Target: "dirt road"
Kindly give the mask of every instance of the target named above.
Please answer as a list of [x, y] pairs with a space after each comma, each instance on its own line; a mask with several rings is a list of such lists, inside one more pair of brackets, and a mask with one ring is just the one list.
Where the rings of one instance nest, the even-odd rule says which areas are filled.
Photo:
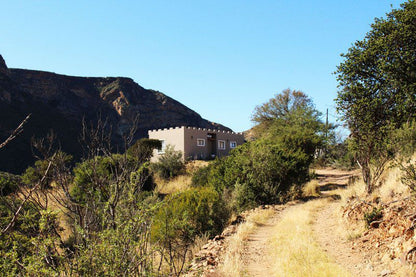
[[[353, 243], [347, 238], [340, 228], [342, 227], [337, 211], [339, 211], [339, 204], [335, 197], [337, 190], [346, 188], [353, 176], [357, 175], [357, 172], [348, 172], [336, 170], [316, 170], [321, 191], [321, 198], [312, 201], [318, 202], [313, 207], [310, 214], [311, 225], [313, 232], [313, 237], [311, 243], [317, 244], [325, 254], [329, 260], [338, 265], [353, 276], [390, 276], [394, 273], [381, 263], [375, 264], [371, 262], [371, 253], [367, 253], [354, 249]], [[291, 209], [302, 209], [302, 205], [307, 205], [311, 210], [309, 203], [302, 203], [295, 206], [290, 207], [272, 216], [266, 224], [259, 226], [254, 233], [250, 235], [245, 245], [244, 252], [242, 256], [244, 267], [243, 276], [277, 276], [275, 271], [273, 271], [273, 266], [276, 262], [269, 254], [277, 249], [271, 249], [271, 238], [274, 234], [276, 225], [282, 217], [289, 213]], [[336, 276], [337, 274], [333, 274], [329, 273], [329, 276]]]

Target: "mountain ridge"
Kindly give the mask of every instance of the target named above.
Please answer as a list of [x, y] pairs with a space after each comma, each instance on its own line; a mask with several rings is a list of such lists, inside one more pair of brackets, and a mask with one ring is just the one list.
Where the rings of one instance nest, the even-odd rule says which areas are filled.
[[[114, 146], [122, 148], [122, 137], [137, 122], [136, 140], [147, 136], [147, 130], [179, 126], [188, 126], [226, 130], [232, 130], [224, 126], [204, 119], [196, 112], [172, 98], [159, 91], [143, 88], [131, 78], [125, 77], [85, 77], [64, 75], [51, 72], [27, 69], [9, 68], [0, 54], [0, 140], [4, 139], [10, 132], [28, 113], [33, 115], [25, 127], [23, 136], [0, 151], [0, 170], [19, 172], [34, 161], [23, 151], [30, 152], [29, 136], [43, 137], [51, 129], [56, 132], [63, 149], [79, 158], [78, 138], [82, 121], [97, 122], [100, 117], [107, 120], [112, 127]], [[4, 162], [12, 154], [17, 160], [13, 162]]]

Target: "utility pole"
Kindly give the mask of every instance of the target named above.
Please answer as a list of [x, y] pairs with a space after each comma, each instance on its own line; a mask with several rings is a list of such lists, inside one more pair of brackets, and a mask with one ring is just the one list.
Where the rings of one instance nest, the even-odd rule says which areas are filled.
[[328, 109], [327, 107], [326, 114], [326, 119], [325, 132], [325, 136], [327, 140], [328, 137]]
[[327, 107], [326, 113], [326, 117], [325, 132], [325, 141], [326, 139], [325, 144], [324, 152], [325, 158], [328, 151], [328, 147], [327, 149], [328, 143], [328, 123], [329, 125], [328, 120], [328, 109]]

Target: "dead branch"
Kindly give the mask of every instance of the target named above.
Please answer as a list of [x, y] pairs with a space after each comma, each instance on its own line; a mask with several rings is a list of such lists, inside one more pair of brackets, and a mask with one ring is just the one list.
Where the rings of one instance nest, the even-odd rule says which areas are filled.
[[46, 170], [41, 180], [32, 188], [31, 188], [21, 204], [14, 214], [13, 217], [9, 223], [1, 232], [2, 235], [6, 233], [14, 224], [17, 219], [18, 216], [24, 205], [29, 199], [32, 194], [41, 184], [45, 179], [47, 175], [52, 164], [52, 161], [50, 161]]
[[11, 134], [5, 141], [0, 144], [0, 149], [7, 145], [10, 142], [14, 139], [21, 133], [23, 132], [23, 128], [24, 124], [28, 121], [31, 115], [30, 113], [19, 125]]

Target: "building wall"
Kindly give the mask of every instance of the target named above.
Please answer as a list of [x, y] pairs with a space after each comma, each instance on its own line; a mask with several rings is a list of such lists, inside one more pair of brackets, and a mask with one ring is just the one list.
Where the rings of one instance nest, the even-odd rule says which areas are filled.
[[[154, 139], [164, 140], [166, 145], [170, 144], [175, 146], [173, 149], [183, 151], [183, 159], [209, 159], [217, 156], [220, 157], [226, 156], [233, 147], [230, 143], [234, 143], [236, 147], [244, 143], [244, 138], [242, 134], [233, 132], [191, 127], [177, 127], [175, 128], [153, 130], [148, 132], [149, 138]], [[160, 153], [155, 149], [153, 161], [155, 160]], [[198, 145], [198, 140], [204, 140], [204, 145]], [[222, 141], [222, 145], [225, 149], [220, 149], [220, 141]]]
[[[148, 133], [150, 139], [154, 139], [163, 140], [164, 142], [164, 148], [168, 145], [170, 145], [174, 146], [174, 150], [178, 150], [183, 152], [184, 154], [185, 149], [184, 148], [184, 131], [185, 127], [177, 127], [173, 128], [169, 128], [154, 130], [149, 130]], [[152, 161], [153, 161], [157, 160], [159, 155], [163, 153], [163, 148], [161, 153], [159, 150], [154, 150]]]
[[[213, 157], [212, 154], [219, 157], [226, 156], [232, 148], [231, 147], [230, 142], [235, 142], [236, 146], [240, 145], [244, 143], [244, 138], [242, 134], [238, 133], [223, 131], [216, 130], [187, 127], [186, 126], [184, 135], [185, 141], [185, 148], [186, 158], [191, 159], [208, 159]], [[205, 139], [205, 146], [198, 146], [197, 141], [199, 139]], [[220, 149], [219, 145], [219, 141], [223, 141], [225, 145], [224, 149]], [[214, 143], [216, 145], [211, 145]]]

